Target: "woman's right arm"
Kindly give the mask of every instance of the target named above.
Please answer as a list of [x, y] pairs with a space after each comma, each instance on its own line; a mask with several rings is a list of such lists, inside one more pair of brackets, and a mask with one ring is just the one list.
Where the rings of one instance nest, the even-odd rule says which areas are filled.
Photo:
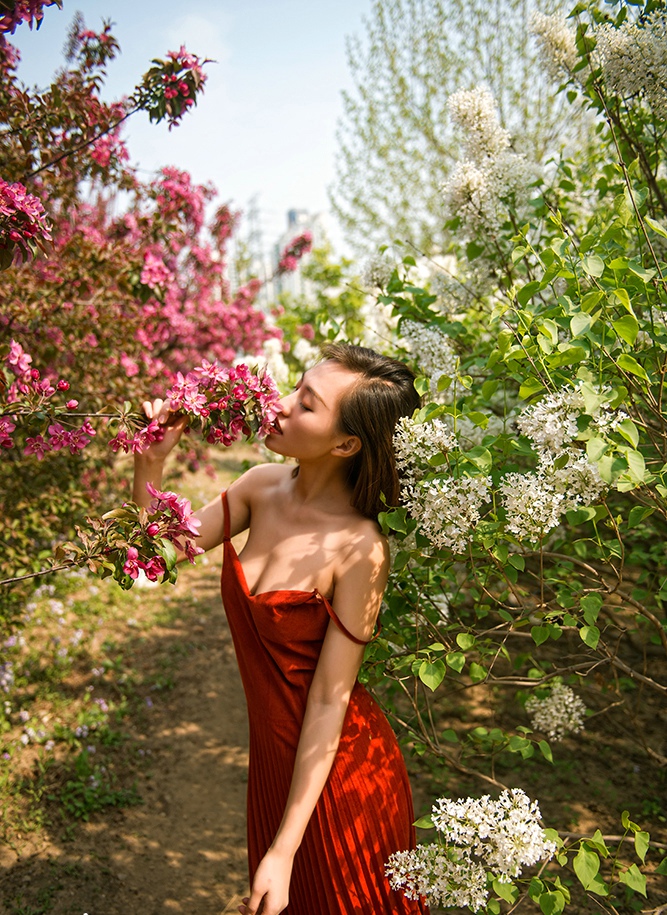
[[[157, 399], [142, 405], [148, 419], [157, 419], [164, 431], [162, 441], [153, 443], [141, 453], [134, 456], [133, 502], [148, 509], [152, 498], [145, 487], [149, 483], [161, 490], [165, 461], [180, 439], [187, 425], [187, 418], [170, 413], [164, 400]], [[246, 529], [250, 519], [250, 498], [258, 490], [257, 467], [245, 474], [234, 483], [233, 491], [228, 500], [232, 522], [231, 527], [232, 536]], [[224, 516], [221, 497], [217, 497], [196, 511], [195, 515], [201, 522], [196, 545], [207, 551], [217, 546], [222, 542], [224, 534]], [[179, 561], [185, 558], [183, 554], [179, 554]]]

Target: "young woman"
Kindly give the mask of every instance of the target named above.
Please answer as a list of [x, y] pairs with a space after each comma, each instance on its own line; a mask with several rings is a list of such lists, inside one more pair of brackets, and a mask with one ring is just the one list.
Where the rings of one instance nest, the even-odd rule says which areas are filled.
[[[197, 512], [201, 525], [198, 544], [206, 550], [223, 542], [222, 594], [247, 698], [250, 730], [248, 801], [248, 840], [251, 892], [238, 910], [245, 915], [402, 915], [427, 912], [423, 905], [391, 890], [383, 870], [390, 853], [414, 846], [413, 811], [406, 771], [395, 737], [384, 715], [357, 679], [366, 644], [372, 639], [389, 569], [388, 547], [376, 521], [384, 496], [389, 504], [397, 504], [399, 486], [391, 442], [396, 421], [420, 405], [409, 368], [364, 348], [335, 345], [324, 349], [324, 360], [306, 372], [294, 392], [283, 399], [275, 431], [265, 441], [273, 452], [297, 459], [299, 465], [270, 464], [253, 467], [230, 486], [226, 493]], [[186, 420], [171, 417], [163, 401], [143, 405], [149, 418], [158, 417], [165, 427], [165, 438], [136, 458], [134, 499], [147, 506], [146, 482], [160, 486], [164, 460], [181, 435]], [[248, 529], [247, 542], [238, 556], [230, 538]]]

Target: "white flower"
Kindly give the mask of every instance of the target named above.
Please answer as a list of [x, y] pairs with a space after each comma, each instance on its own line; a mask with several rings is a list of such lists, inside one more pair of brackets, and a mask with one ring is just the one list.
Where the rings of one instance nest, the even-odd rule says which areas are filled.
[[578, 54], [576, 46], [575, 34], [567, 25], [566, 21], [560, 15], [547, 15], [537, 11], [533, 11], [530, 21], [529, 28], [536, 38], [541, 57], [546, 66], [550, 76], [555, 80], [559, 80], [571, 74], [578, 61]]
[[456, 553], [464, 552], [471, 539], [480, 516], [481, 505], [488, 498], [490, 479], [482, 476], [458, 478], [440, 477], [407, 485], [404, 500], [412, 516], [417, 519], [421, 531], [431, 543], [434, 549], [449, 549]]
[[663, 119], [667, 118], [667, 16], [664, 11], [656, 11], [639, 23], [627, 20], [617, 28], [609, 24], [602, 25], [596, 32], [597, 45], [596, 54], [602, 68], [604, 80], [611, 91], [627, 99], [642, 96], [646, 98], [656, 115]]
[[408, 899], [426, 898], [431, 906], [450, 906], [468, 907], [475, 913], [483, 908], [488, 897], [485, 870], [481, 865], [473, 861], [464, 849], [448, 852], [440, 846], [432, 844], [427, 846], [419, 846], [413, 850], [395, 852], [388, 860], [385, 872], [393, 889], [402, 889]]
[[273, 337], [265, 341], [262, 348], [262, 353], [254, 357], [258, 368], [265, 368], [276, 383], [279, 388], [289, 385], [289, 369], [284, 359], [282, 350], [283, 344], [281, 339]]
[[580, 506], [586, 506], [596, 502], [606, 487], [600, 476], [596, 465], [589, 462], [585, 454], [562, 452], [568, 455], [568, 461], [563, 467], [556, 467], [552, 456], [545, 452], [540, 455], [538, 466], [534, 472], [506, 474], [499, 487], [502, 502], [507, 514], [506, 529], [520, 540], [537, 541], [558, 525], [564, 513]]
[[413, 354], [422, 373], [430, 378], [432, 395], [437, 399], [438, 393], [438, 383], [441, 377], [453, 378], [457, 375], [458, 358], [452, 346], [449, 336], [434, 326], [411, 321], [404, 321], [401, 325], [401, 334], [407, 347]]
[[500, 125], [498, 109], [494, 97], [486, 88], [478, 87], [471, 90], [461, 90], [454, 93], [448, 98], [448, 106], [454, 123], [461, 127], [465, 133], [466, 151], [472, 159], [479, 160], [485, 157], [494, 157], [510, 146], [510, 134]]
[[403, 417], [397, 422], [393, 439], [397, 468], [401, 474], [414, 480], [420, 480], [425, 473], [432, 470], [429, 460], [439, 454], [444, 454], [456, 447], [456, 439], [446, 422], [439, 418], [420, 423], [409, 417]]
[[577, 697], [571, 688], [559, 683], [552, 685], [549, 697], [541, 699], [536, 696], [530, 696], [526, 702], [525, 708], [530, 717], [533, 728], [545, 734], [553, 740], [560, 740], [568, 733], [577, 733], [583, 730], [586, 707], [581, 699]]
[[384, 289], [388, 283], [395, 266], [384, 256], [380, 254], [375, 254], [366, 261], [363, 267], [360, 279], [362, 284], [366, 287]]
[[529, 799], [521, 789], [504, 790], [496, 802], [486, 795], [479, 799], [469, 798], [453, 801], [443, 798], [438, 799], [434, 805], [432, 818], [435, 826], [441, 832], [446, 843], [466, 848], [482, 860], [493, 876], [503, 881], [519, 876], [523, 867], [551, 857], [556, 849], [556, 844], [547, 839], [540, 823], [541, 818], [538, 803]]
[[319, 349], [311, 344], [307, 339], [301, 337], [292, 348], [292, 354], [297, 361], [306, 369], [312, 367], [317, 361], [320, 355]]

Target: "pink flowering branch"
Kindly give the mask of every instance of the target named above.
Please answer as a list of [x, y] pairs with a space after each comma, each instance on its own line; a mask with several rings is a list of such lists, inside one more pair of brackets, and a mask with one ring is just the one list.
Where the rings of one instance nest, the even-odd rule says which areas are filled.
[[[255, 374], [244, 364], [225, 368], [218, 363], [206, 361], [187, 374], [176, 372], [176, 381], [165, 397], [173, 413], [189, 416], [190, 427], [196, 429], [207, 443], [229, 445], [240, 438], [264, 437], [273, 429], [278, 410], [279, 393], [271, 377], [265, 372]], [[110, 443], [111, 449], [140, 454], [152, 441], [160, 440], [162, 432], [157, 422], [153, 421], [130, 437], [126, 432], [121, 432]]]
[[14, 33], [18, 25], [26, 21], [32, 31], [33, 22], [37, 22], [37, 30], [40, 26], [44, 15], [44, 8], [54, 5], [62, 10], [62, 0], [14, 0], [10, 9], [0, 15], [0, 33]]
[[51, 239], [51, 233], [44, 208], [40, 200], [28, 192], [24, 186], [17, 182], [10, 184], [0, 178], [0, 270], [8, 268], [15, 262], [21, 263], [29, 259], [37, 248], [44, 248]]
[[77, 566], [86, 565], [92, 572], [102, 578], [111, 576], [125, 589], [130, 589], [142, 573], [151, 581], [175, 582], [177, 575], [176, 565], [179, 551], [191, 562], [203, 551], [195, 542], [199, 532], [200, 521], [194, 516], [190, 502], [170, 491], [160, 491], [148, 483], [148, 489], [152, 499], [148, 509], [129, 502], [97, 519], [88, 519], [89, 529], [77, 528], [79, 543], [71, 542], [60, 545], [56, 551], [56, 559]]
[[294, 238], [284, 249], [281, 255], [276, 272], [279, 275], [296, 270], [301, 259], [305, 254], [311, 251], [313, 242], [312, 233], [309, 231], [305, 231]]

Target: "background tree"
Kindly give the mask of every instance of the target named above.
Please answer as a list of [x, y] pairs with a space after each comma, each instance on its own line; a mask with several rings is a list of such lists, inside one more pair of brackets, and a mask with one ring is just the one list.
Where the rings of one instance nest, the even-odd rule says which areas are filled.
[[369, 251], [391, 238], [409, 239], [427, 253], [444, 245], [440, 189], [455, 163], [457, 147], [447, 106], [450, 93], [484, 83], [498, 101], [502, 125], [512, 132], [517, 150], [538, 161], [558, 151], [565, 136], [571, 135], [572, 116], [537, 63], [537, 50], [528, 30], [533, 10], [554, 11], [564, 5], [553, 0], [375, 0], [366, 23], [367, 35], [349, 38], [347, 54], [355, 89], [344, 94], [344, 113], [339, 126], [339, 151], [336, 182], [332, 191], [332, 205], [351, 243], [361, 251]]

